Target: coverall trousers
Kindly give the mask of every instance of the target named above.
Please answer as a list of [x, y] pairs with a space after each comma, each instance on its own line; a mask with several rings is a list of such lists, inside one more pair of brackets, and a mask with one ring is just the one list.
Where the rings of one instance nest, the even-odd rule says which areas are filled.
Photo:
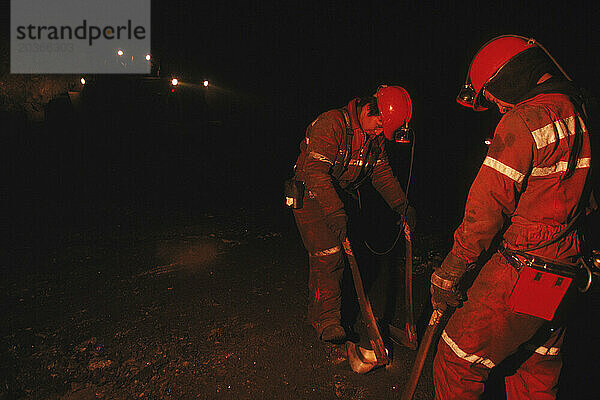
[[326, 223], [326, 217], [317, 201], [306, 194], [304, 198], [303, 208], [294, 210], [294, 214], [298, 229], [309, 257], [309, 283], [308, 320], [314, 327], [320, 337], [324, 328], [332, 324], [340, 324], [341, 316], [341, 287], [345, 263], [342, 248], [338, 238], [331, 232]]
[[484, 266], [468, 293], [468, 300], [452, 316], [442, 334], [434, 361], [434, 379], [436, 399], [477, 399], [484, 392], [484, 384], [492, 368], [518, 351], [524, 353], [525, 360], [518, 368], [515, 373], [505, 378], [507, 399], [555, 399], [559, 375], [562, 365], [560, 350], [564, 335], [564, 328], [551, 328], [547, 321], [536, 317], [512, 312], [507, 303], [509, 297], [518, 277], [518, 272], [497, 252]]

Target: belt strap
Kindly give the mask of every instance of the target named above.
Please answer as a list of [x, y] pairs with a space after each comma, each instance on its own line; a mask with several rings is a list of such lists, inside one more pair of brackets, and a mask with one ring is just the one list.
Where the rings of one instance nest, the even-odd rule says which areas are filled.
[[503, 246], [499, 246], [498, 250], [500, 254], [504, 257], [511, 266], [515, 268], [516, 271], [520, 271], [524, 266], [524, 265], [515, 255], [510, 253], [508, 249], [507, 249]]
[[[533, 255], [522, 251], [508, 249], [501, 245], [498, 250], [509, 263], [512, 266], [518, 271], [527, 266], [539, 271], [551, 273], [567, 277], [574, 277], [577, 273], [579, 265], [565, 263], [560, 261]], [[525, 261], [522, 260], [518, 257], [522, 257]]]

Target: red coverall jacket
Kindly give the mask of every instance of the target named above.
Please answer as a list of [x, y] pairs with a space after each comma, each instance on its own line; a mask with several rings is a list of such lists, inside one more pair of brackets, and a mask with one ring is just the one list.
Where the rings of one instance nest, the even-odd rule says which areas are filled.
[[[299, 231], [309, 255], [310, 270], [309, 277], [309, 320], [319, 333], [328, 325], [340, 322], [341, 288], [341, 279], [344, 266], [340, 243], [327, 226], [327, 217], [333, 213], [343, 209], [343, 203], [336, 192], [334, 184], [338, 185], [343, 189], [370, 179], [372, 184], [392, 209], [403, 208], [407, 203], [406, 196], [390, 167], [384, 147], [384, 135], [373, 136], [365, 134], [360, 127], [357, 106], [358, 99], [353, 99], [346, 107], [329, 111], [322, 114], [307, 127], [305, 139], [300, 144], [300, 154], [296, 164], [296, 179], [303, 181], [305, 185], [305, 192], [302, 209], [293, 210]], [[350, 149], [347, 142], [350, 138], [352, 141]]]
[[[370, 179], [372, 184], [392, 209], [405, 204], [406, 197], [399, 183], [391, 170], [384, 147], [385, 139], [383, 135], [373, 136], [365, 134], [360, 127], [358, 120], [357, 99], [354, 99], [345, 107], [323, 113], [307, 128], [305, 140], [300, 143], [300, 154], [296, 164], [296, 178], [303, 181], [306, 188], [318, 202], [324, 214], [328, 215], [343, 208], [343, 204], [336, 192], [333, 185], [334, 179], [343, 189], [364, 178], [366, 173], [372, 168]], [[347, 168], [344, 172], [343, 164], [346, 160], [348, 134], [344, 111], [349, 118], [352, 140], [351, 155]]]
[[[568, 97], [561, 94], [541, 94], [519, 104], [503, 116], [496, 129], [493, 140], [482, 166], [471, 187], [466, 204], [464, 219], [454, 235], [453, 254], [471, 263], [475, 261], [483, 250], [487, 249], [507, 218], [511, 221], [503, 236], [504, 245], [511, 249], [525, 250], [546, 242], [561, 233], [584, 204], [582, 198], [591, 163], [589, 136], [583, 121]], [[434, 378], [437, 398], [472, 399], [481, 394], [490, 369], [512, 354], [527, 341], [532, 354], [516, 373], [506, 379], [508, 399], [554, 399], [561, 364], [559, 352], [562, 341], [562, 329], [540, 336], [539, 331], [544, 323], [542, 319], [512, 312], [506, 303], [518, 278], [518, 272], [497, 252], [483, 268], [468, 293], [468, 301], [454, 313], [442, 335], [434, 364]], [[575, 228], [555, 243], [531, 252], [552, 259], [569, 261], [580, 253], [580, 234]], [[577, 129], [583, 132], [582, 148], [577, 157], [575, 172], [568, 178], [563, 180]]]

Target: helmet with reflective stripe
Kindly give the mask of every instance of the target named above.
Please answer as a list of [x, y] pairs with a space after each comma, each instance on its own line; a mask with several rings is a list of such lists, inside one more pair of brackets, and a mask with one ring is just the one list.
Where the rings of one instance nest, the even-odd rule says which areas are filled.
[[408, 92], [403, 88], [399, 86], [388, 86], [382, 85], [377, 90], [376, 95], [379, 112], [381, 116], [383, 129], [385, 137], [389, 140], [394, 139], [394, 134], [399, 128], [407, 127], [412, 115], [412, 103]]
[[526, 50], [538, 45], [535, 40], [516, 35], [504, 35], [492, 39], [482, 46], [472, 61], [468, 72], [467, 79], [457, 98], [457, 102], [462, 105], [473, 108], [476, 111], [482, 111], [488, 108], [482, 104], [482, 94], [485, 86], [512, 58]]

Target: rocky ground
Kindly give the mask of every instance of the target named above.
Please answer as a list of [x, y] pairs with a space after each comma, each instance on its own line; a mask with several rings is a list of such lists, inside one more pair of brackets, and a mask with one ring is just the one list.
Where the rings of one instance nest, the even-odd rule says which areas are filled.
[[[0, 353], [0, 399], [332, 399], [398, 399], [408, 377], [416, 351], [394, 346], [393, 366], [361, 376], [350, 370], [343, 347], [319, 343], [305, 320], [307, 260], [291, 216], [283, 210], [235, 210], [226, 212], [207, 212], [192, 220], [166, 223], [117, 225], [101, 230], [89, 229], [67, 230], [31, 243], [6, 245], [2, 250]], [[414, 237], [415, 308], [420, 334], [427, 314], [427, 278], [448, 247], [448, 234], [425, 229]], [[361, 264], [380, 265], [370, 291], [375, 314], [388, 313], [400, 326], [402, 317], [383, 295], [390, 280], [399, 278], [389, 272], [404, 266], [402, 244], [388, 256], [363, 257]], [[570, 362], [561, 387], [564, 399], [599, 398], [585, 396], [596, 373], [574, 361]], [[432, 399], [431, 360], [429, 356], [414, 399]], [[570, 347], [598, 355], [598, 333], [590, 339]], [[486, 398], [504, 398], [496, 390]], [[355, 330], [362, 332], [359, 319]]]

